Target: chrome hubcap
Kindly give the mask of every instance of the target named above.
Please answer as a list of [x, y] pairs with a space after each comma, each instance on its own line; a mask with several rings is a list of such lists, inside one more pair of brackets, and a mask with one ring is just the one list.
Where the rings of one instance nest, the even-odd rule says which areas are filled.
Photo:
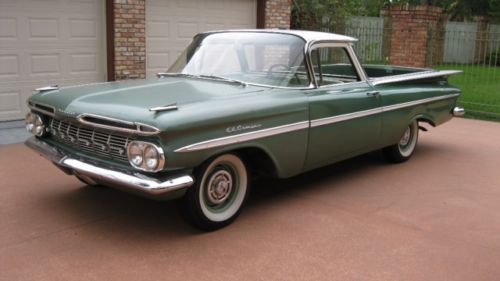
[[219, 170], [212, 175], [208, 184], [207, 197], [208, 200], [211, 204], [216, 205], [220, 204], [227, 200], [229, 197], [233, 188], [233, 182], [231, 174], [227, 171], [223, 170]]
[[410, 127], [408, 127], [400, 140], [399, 145], [404, 147], [404, 146], [408, 145], [408, 144], [410, 140], [411, 135], [411, 131]]

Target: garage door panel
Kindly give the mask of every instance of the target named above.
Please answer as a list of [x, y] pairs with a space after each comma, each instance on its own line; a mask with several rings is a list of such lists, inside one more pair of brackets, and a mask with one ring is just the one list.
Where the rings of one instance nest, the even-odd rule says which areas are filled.
[[56, 40], [60, 38], [60, 34], [59, 27], [60, 26], [58, 18], [28, 18], [29, 35], [29, 39], [34, 40], [42, 39], [49, 40]]
[[14, 40], [17, 36], [17, 22], [15, 18], [2, 17], [1, 19], [0, 17], [0, 40], [6, 40], [4, 39], [10, 40]]
[[97, 26], [95, 18], [85, 19], [77, 19], [73, 18], [68, 20], [69, 22], [69, 34], [70, 38], [77, 39], [86, 39], [97, 40]]
[[164, 71], [174, 62], [196, 33], [210, 30], [256, 28], [256, 0], [193, 0], [185, 1], [163, 0], [148, 0], [146, 3], [146, 41], [147, 55], [146, 59], [147, 69], [147, 77], [153, 77], [158, 71]]
[[177, 6], [180, 8], [187, 8], [190, 10], [194, 8], [195, 9], [199, 7], [204, 5], [204, 1], [192, 0], [183, 0], [177, 2]]
[[206, 23], [203, 25], [203, 29], [206, 30], [219, 30], [226, 29], [227, 27], [227, 25], [223, 23]]
[[61, 75], [61, 59], [59, 53], [49, 53], [47, 54], [32, 54], [30, 57], [30, 76], [51, 75]]
[[4, 92], [0, 92], [0, 98], [2, 99], [2, 103], [0, 103], [0, 111], [3, 112], [16, 113], [20, 113], [19, 111], [21, 107], [21, 102], [20, 104], [21, 97], [21, 93], [18, 91], [6, 91]]
[[152, 21], [147, 23], [146, 28], [147, 35], [146, 36], [150, 39], [166, 39], [170, 36], [170, 32], [169, 30], [170, 24], [168, 20], [164, 20], [166, 21]]
[[26, 99], [32, 95], [32, 90], [25, 86], [20, 88], [11, 88], [7, 87], [3, 90], [0, 91], [0, 101], [2, 101], [0, 104], [0, 119], [11, 120], [18, 119], [18, 116], [24, 116], [27, 111]]
[[71, 64], [71, 71], [70, 69], [71, 74], [75, 74], [78, 75], [86, 73], [97, 73], [97, 58], [95, 54], [91, 53], [82, 53], [78, 54], [71, 54], [70, 56]]
[[193, 34], [197, 34], [199, 32], [198, 23], [189, 21], [185, 21], [187, 22], [178, 22], [177, 25], [177, 30], [176, 37], [179, 39], [185, 39], [190, 40], [193, 36]]
[[0, 80], [3, 79], [8, 79], [19, 76], [19, 56], [15, 54], [8, 54], [4, 55], [0, 55]]
[[0, 94], [0, 105], [0, 121], [19, 119], [23, 118], [28, 109], [25, 104], [25, 100], [33, 93], [33, 89], [51, 84], [66, 85], [97, 82], [105, 80], [104, 9], [104, 1], [98, 0], [30, 0], [10, 1], [2, 0], [0, 4]]

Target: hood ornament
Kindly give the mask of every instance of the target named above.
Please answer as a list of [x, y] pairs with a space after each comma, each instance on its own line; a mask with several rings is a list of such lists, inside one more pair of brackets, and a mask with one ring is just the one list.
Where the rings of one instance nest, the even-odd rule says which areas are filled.
[[173, 110], [177, 110], [178, 108], [176, 103], [171, 104], [157, 107], [150, 108], [149, 111], [156, 112], [169, 111]]

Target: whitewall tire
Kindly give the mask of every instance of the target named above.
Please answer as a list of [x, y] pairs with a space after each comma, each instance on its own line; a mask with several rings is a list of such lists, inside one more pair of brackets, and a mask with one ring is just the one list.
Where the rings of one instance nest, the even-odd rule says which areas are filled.
[[382, 150], [385, 158], [390, 162], [399, 163], [407, 161], [413, 154], [417, 145], [419, 128], [418, 126], [418, 122], [415, 120], [406, 128], [398, 143], [387, 147]]
[[204, 230], [215, 230], [230, 224], [239, 214], [245, 202], [249, 189], [249, 176], [245, 165], [241, 158], [233, 154], [223, 154], [207, 162], [198, 169], [195, 176], [195, 184], [188, 191], [185, 197], [185, 201], [186, 213], [189, 220], [197, 227]]

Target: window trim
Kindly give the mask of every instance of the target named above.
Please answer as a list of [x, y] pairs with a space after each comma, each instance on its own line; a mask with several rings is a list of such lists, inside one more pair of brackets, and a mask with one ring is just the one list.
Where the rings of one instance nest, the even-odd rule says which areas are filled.
[[347, 54], [352, 64], [354, 70], [359, 78], [359, 81], [355, 81], [341, 84], [342, 85], [347, 85], [355, 83], [363, 82], [367, 82], [366, 74], [358, 60], [354, 51], [351, 43], [327, 42], [313, 42], [309, 45], [306, 56], [309, 63], [309, 68], [311, 81], [315, 88], [320, 88], [336, 86], [340, 85], [340, 84], [319, 85], [316, 79], [316, 76], [314, 71], [312, 55], [312, 51], [316, 49], [323, 48], [344, 48], [347, 52]]

